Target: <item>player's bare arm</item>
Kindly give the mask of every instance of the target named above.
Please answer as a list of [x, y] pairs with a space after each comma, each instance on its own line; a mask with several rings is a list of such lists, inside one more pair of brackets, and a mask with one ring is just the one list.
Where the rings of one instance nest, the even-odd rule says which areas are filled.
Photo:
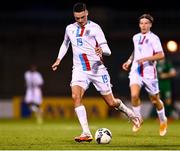
[[131, 64], [133, 60], [133, 53], [132, 53], [128, 60], [124, 63], [123, 62], [122, 68], [126, 71], [128, 71]]
[[137, 60], [138, 64], [140, 64], [146, 61], [155, 61], [159, 60], [164, 59], [165, 56], [163, 52], [159, 52], [154, 55], [149, 57], [147, 57]]
[[55, 71], [56, 71], [58, 66], [60, 65], [60, 61], [62, 60], [58, 59], [57, 59], [52, 66], [52, 70]]
[[177, 74], [175, 69], [171, 69], [168, 73], [164, 72], [163, 71], [160, 75], [160, 78], [163, 79], [172, 78], [176, 76]]

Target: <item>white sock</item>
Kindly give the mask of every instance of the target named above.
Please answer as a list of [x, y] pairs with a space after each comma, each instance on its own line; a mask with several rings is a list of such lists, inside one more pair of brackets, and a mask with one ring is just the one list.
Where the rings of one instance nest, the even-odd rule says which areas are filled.
[[120, 103], [118, 104], [120, 104], [118, 108], [117, 109], [124, 112], [128, 115], [128, 113], [132, 110], [130, 109], [119, 99], [116, 100]]
[[141, 119], [142, 119], [141, 112], [141, 105], [135, 107], [133, 106], [132, 108], [136, 116], [140, 118]]
[[[157, 110], [157, 112], [160, 122], [163, 122], [167, 120], [167, 118], [165, 114], [164, 104], [163, 107], [161, 110]], [[162, 100], [161, 103], [163, 104]]]
[[86, 133], [91, 134], [89, 128], [87, 118], [86, 110], [84, 106], [82, 105], [83, 106], [76, 107], [75, 110], [76, 113], [82, 128], [84, 133]]
[[31, 105], [30, 107], [31, 111], [36, 112], [38, 112], [39, 108], [35, 105]]

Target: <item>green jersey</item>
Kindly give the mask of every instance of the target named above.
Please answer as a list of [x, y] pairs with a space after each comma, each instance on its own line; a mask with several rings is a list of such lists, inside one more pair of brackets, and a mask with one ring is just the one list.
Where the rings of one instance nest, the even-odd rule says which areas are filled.
[[172, 70], [174, 70], [172, 63], [166, 60], [165, 60], [162, 62], [158, 61], [157, 64], [157, 69], [159, 84], [160, 91], [161, 95], [165, 98], [170, 98], [172, 94], [171, 93], [172, 86], [171, 85], [171, 78], [167, 78], [163, 79], [160, 78], [160, 74], [164, 73], [168, 73]]
[[160, 89], [171, 89], [171, 78], [161, 79], [160, 76], [161, 73], [168, 73], [172, 70], [174, 69], [172, 63], [166, 60], [162, 62], [159, 62], [158, 60], [157, 65], [157, 70], [159, 82], [159, 85]]

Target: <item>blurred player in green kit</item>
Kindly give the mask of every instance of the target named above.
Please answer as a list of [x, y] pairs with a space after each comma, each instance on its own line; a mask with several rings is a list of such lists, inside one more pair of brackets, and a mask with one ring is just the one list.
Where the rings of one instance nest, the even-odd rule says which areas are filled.
[[[173, 107], [172, 92], [173, 88], [172, 87], [172, 77], [173, 79], [176, 75], [176, 71], [172, 64], [169, 60], [163, 59], [164, 60], [159, 60], [157, 63], [157, 70], [159, 82], [160, 94], [165, 106], [166, 115], [169, 119], [172, 115]], [[154, 107], [151, 113], [151, 116], [155, 117], [156, 116], [156, 114]]]

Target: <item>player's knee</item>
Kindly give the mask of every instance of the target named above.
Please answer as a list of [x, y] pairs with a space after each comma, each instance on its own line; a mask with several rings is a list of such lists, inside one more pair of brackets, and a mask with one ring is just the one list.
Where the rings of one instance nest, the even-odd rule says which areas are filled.
[[150, 99], [151, 101], [154, 105], [158, 103], [158, 99], [159, 100], [157, 96], [150, 96]]
[[139, 96], [137, 94], [133, 94], [132, 96], [131, 94], [131, 100], [134, 101], [138, 101], [139, 100]]
[[155, 107], [159, 107], [157, 106], [161, 105], [161, 103], [159, 99], [155, 96], [151, 96], [151, 98], [150, 98], [152, 103]]
[[72, 94], [72, 98], [74, 101], [79, 100], [81, 99], [80, 95], [74, 94]]
[[158, 102], [157, 104], [157, 101], [153, 100], [155, 101], [151, 100], [152, 104], [155, 106], [157, 106]]

